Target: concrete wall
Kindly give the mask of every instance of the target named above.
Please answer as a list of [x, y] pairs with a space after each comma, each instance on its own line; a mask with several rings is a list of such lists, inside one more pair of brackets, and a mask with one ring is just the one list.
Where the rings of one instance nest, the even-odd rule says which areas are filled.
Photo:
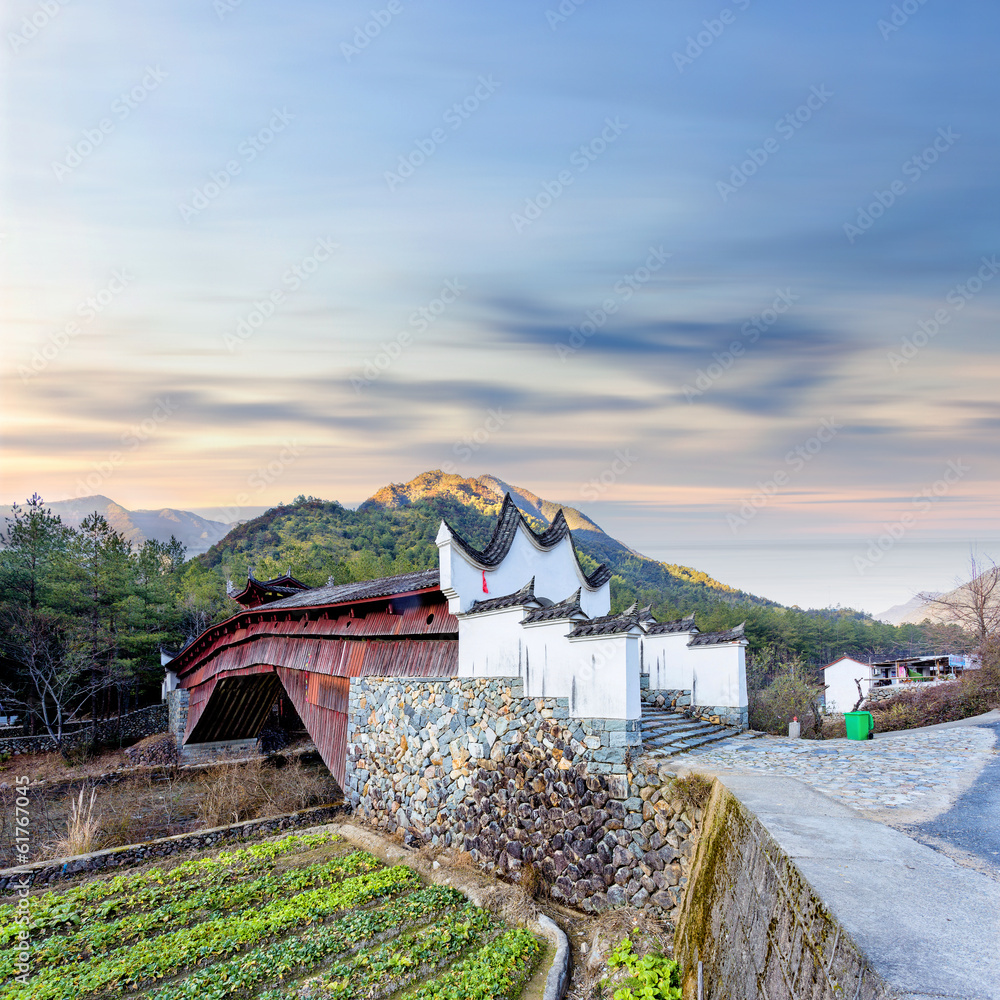
[[676, 931], [674, 954], [681, 961], [685, 977], [684, 998], [695, 998], [698, 963], [703, 964], [704, 1000], [806, 1000], [849, 997], [858, 1000], [889, 996], [864, 957], [757, 817], [722, 784], [716, 782], [706, 813]]

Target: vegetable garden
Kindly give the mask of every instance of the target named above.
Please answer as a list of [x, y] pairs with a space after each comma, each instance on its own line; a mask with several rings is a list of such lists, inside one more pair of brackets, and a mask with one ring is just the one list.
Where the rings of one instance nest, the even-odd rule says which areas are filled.
[[[184, 862], [172, 868], [150, 868], [35, 895], [0, 908], [0, 1000], [82, 1000], [124, 997], [147, 1000], [340, 1000], [390, 997], [408, 1000], [495, 1000], [518, 997], [539, 959], [543, 947], [528, 930], [506, 926], [451, 887], [423, 884], [417, 873], [404, 865], [387, 866], [365, 851], [355, 850], [330, 832], [295, 835]], [[18, 943], [27, 930], [27, 951]]]

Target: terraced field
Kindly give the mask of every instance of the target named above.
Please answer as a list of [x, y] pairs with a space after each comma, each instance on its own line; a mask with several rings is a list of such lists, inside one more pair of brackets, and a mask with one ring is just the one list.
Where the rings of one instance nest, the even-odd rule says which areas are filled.
[[[450, 886], [424, 885], [417, 873], [404, 865], [389, 866], [327, 832], [290, 836], [165, 867], [131, 872], [29, 897], [0, 910], [0, 1000], [91, 1000], [117, 998], [160, 1000], [251, 1000], [338, 1000], [397, 997], [409, 1000], [496, 1000], [519, 997], [542, 952], [542, 945], [527, 929], [506, 927]], [[27, 950], [19, 944], [27, 929]]]

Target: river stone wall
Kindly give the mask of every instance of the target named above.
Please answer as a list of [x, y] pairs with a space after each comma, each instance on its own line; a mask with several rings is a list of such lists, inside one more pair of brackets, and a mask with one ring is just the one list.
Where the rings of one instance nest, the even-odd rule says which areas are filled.
[[390, 833], [401, 831], [407, 838], [465, 850], [487, 868], [517, 880], [524, 865], [533, 864], [548, 883], [554, 900], [592, 912], [625, 904], [651, 908], [666, 916], [677, 916], [700, 815], [675, 796], [668, 771], [641, 773], [641, 736], [637, 722], [569, 719], [566, 699], [525, 699], [520, 680], [513, 678], [364, 678], [352, 679], [349, 704], [347, 797], [358, 815]]
[[[158, 704], [112, 719], [98, 721], [96, 728], [96, 739], [98, 743], [130, 744], [167, 728], [168, 714], [166, 704]], [[0, 753], [15, 756], [24, 754], [53, 752], [60, 749], [60, 744], [50, 736], [46, 734], [34, 736], [20, 736], [12, 738], [0, 738]], [[92, 731], [90, 723], [85, 723], [63, 732], [61, 748], [68, 749], [91, 742]]]

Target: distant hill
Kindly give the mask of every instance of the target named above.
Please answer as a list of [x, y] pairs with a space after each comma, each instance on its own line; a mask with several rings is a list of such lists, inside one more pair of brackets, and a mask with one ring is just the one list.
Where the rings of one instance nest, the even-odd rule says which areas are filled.
[[[941, 610], [929, 604], [924, 597], [917, 595], [905, 603], [896, 605], [879, 614], [873, 616], [878, 620], [895, 625], [908, 623], [919, 624], [926, 618], [932, 621], [938, 621]], [[927, 596], [940, 597], [941, 593], [934, 593]]]
[[587, 572], [606, 562], [615, 574], [612, 583], [613, 608], [623, 607], [637, 598], [666, 614], [723, 603], [771, 606], [775, 603], [736, 590], [695, 569], [658, 562], [641, 555], [605, 533], [594, 521], [578, 510], [541, 498], [529, 491], [486, 475], [471, 480], [437, 470], [424, 473], [407, 482], [386, 485], [353, 511], [334, 502], [301, 497], [295, 504], [278, 508], [235, 528], [201, 558], [204, 565], [218, 569], [235, 580], [244, 578], [250, 566], [259, 578], [288, 570], [310, 585], [324, 584], [330, 575], [339, 583], [437, 566], [438, 553], [434, 540], [440, 520], [445, 519], [476, 545], [486, 545], [505, 495], [508, 491], [536, 530], [548, 525], [559, 509], [563, 509]]
[[[105, 517], [111, 527], [135, 545], [141, 545], [147, 538], [167, 543], [172, 535], [184, 544], [188, 557], [204, 553], [230, 530], [230, 525], [202, 517], [195, 513], [167, 508], [156, 510], [129, 510], [105, 496], [97, 495], [76, 499], [46, 503], [53, 513], [59, 515], [66, 524], [76, 528], [84, 518], [95, 511]], [[1, 513], [10, 515], [9, 506]]]

